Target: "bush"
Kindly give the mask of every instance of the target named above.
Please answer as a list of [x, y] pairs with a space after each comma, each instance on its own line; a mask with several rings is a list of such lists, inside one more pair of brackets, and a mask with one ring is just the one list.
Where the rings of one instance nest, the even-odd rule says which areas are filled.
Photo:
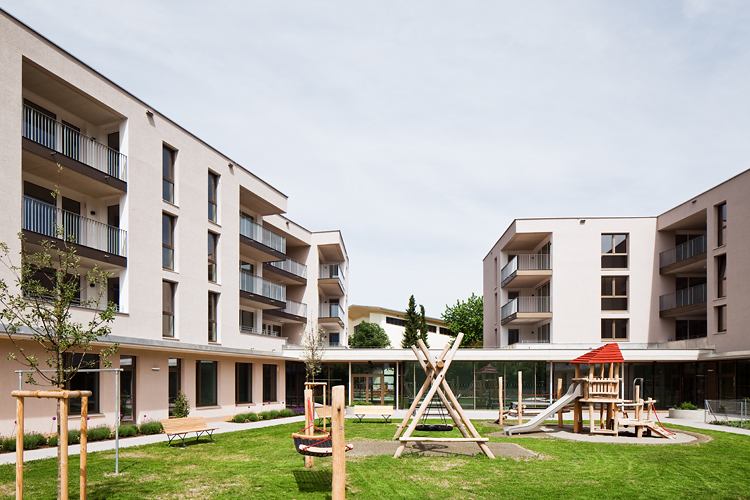
[[674, 409], [681, 410], [696, 410], [699, 408], [693, 404], [689, 402], [684, 402], [679, 405], [675, 406]]
[[294, 414], [292, 410], [290, 409], [284, 409], [279, 412], [279, 417], [284, 418], [288, 417], [292, 417]]
[[123, 424], [118, 427], [118, 433], [119, 437], [131, 437], [137, 435], [138, 429], [136, 425], [132, 424]]
[[262, 420], [270, 420], [270, 412], [262, 412], [258, 414], [259, 419]]
[[272, 411], [267, 412], [269, 417], [268, 419], [270, 420], [275, 419], [279, 416], [279, 411], [275, 410], [270, 410]]
[[[32, 450], [47, 444], [47, 440], [43, 435], [35, 433], [31, 433], [29, 434], [25, 434], [23, 440], [25, 450]], [[16, 437], [11, 437], [9, 438], [1, 438], [0, 443], [3, 451], [12, 452], [16, 450]]]
[[162, 431], [163, 427], [160, 421], [148, 421], [141, 424], [139, 429], [142, 434], [147, 435], [158, 434]]
[[245, 414], [236, 414], [232, 419], [233, 422], [238, 423], [244, 423], [248, 420], [247, 419]]
[[258, 415], [255, 413], [251, 413], [247, 414], [247, 420], [251, 422], [257, 422], [259, 419]]
[[190, 412], [190, 404], [188, 399], [185, 394], [180, 390], [177, 397], [175, 400], [173, 414], [172, 416], [175, 418], [184, 418], [188, 416]]
[[107, 426], [101, 426], [88, 429], [87, 434], [87, 440], [92, 442], [107, 439], [111, 436], [111, 429]]

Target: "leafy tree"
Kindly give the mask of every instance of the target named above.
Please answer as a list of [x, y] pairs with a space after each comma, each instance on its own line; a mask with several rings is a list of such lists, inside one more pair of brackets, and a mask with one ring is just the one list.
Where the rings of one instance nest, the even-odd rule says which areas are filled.
[[370, 323], [363, 321], [357, 326], [355, 334], [349, 337], [349, 346], [355, 348], [382, 348], [391, 347], [390, 339], [382, 327], [375, 323]]
[[306, 377], [308, 382], [314, 382], [317, 374], [321, 372], [323, 357], [325, 353], [325, 346], [324, 339], [325, 331], [320, 327], [312, 323], [309, 328], [303, 335], [302, 345], [303, 349], [302, 358], [306, 368]]
[[417, 345], [417, 340], [420, 338], [418, 333], [420, 324], [420, 318], [416, 311], [416, 303], [413, 295], [411, 295], [405, 315], [405, 330], [402, 342], [402, 348], [409, 348], [413, 345]]
[[467, 301], [457, 301], [456, 305], [452, 307], [446, 305], [446, 310], [441, 316], [443, 320], [447, 323], [454, 336], [457, 336], [458, 332], [464, 332], [464, 337], [460, 347], [481, 347], [483, 344], [483, 297], [472, 294]]
[[425, 309], [423, 305], [420, 305], [420, 315], [419, 338], [422, 339], [426, 346], [429, 348], [428, 337], [428, 328], [427, 324], [426, 319]]

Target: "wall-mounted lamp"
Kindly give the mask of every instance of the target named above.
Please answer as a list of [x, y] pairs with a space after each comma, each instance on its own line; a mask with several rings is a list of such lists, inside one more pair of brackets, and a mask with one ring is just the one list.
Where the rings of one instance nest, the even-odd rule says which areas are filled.
[[692, 205], [693, 204], [697, 203], [697, 199], [696, 199], [692, 201]]
[[154, 367], [152, 367], [152, 371], [160, 371], [160, 367], [156, 366]]
[[153, 118], [154, 117], [154, 113], [152, 111], [148, 110], [146, 110], [146, 113], [149, 118]]
[[584, 225], [586, 222], [586, 220], [584, 219], [580, 219], [579, 222], [579, 224]]
[[91, 283], [90, 286], [91, 288], [95, 288], [95, 283]]
[[90, 213], [92, 216], [96, 215], [96, 212], [95, 211], [91, 211]]

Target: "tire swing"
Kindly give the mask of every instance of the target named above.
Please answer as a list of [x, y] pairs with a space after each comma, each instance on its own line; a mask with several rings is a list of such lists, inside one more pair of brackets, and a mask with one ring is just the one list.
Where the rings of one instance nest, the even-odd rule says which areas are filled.
[[[446, 410], [442, 405], [438, 405], [432, 400], [424, 413], [420, 423], [415, 427], [415, 431], [434, 432], [448, 432], [453, 430], [453, 426], [446, 423]], [[427, 424], [427, 419], [434, 414], [440, 417], [441, 424]]]
[[[314, 415], [312, 409], [311, 399], [307, 398], [307, 413], [310, 417], [310, 424], [301, 431], [292, 434], [296, 451], [301, 455], [310, 456], [332, 456], [333, 453], [332, 448], [331, 433], [314, 425]], [[349, 451], [354, 448], [352, 444], [347, 444], [344, 451]], [[305, 433], [312, 428], [313, 430], [312, 434]]]

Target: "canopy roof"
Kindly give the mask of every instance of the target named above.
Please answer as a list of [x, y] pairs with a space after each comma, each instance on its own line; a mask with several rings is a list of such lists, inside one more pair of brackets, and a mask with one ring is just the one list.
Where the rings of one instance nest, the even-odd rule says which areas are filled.
[[610, 343], [593, 350], [571, 361], [571, 363], [584, 364], [607, 363], [612, 363], [625, 362], [617, 343]]

